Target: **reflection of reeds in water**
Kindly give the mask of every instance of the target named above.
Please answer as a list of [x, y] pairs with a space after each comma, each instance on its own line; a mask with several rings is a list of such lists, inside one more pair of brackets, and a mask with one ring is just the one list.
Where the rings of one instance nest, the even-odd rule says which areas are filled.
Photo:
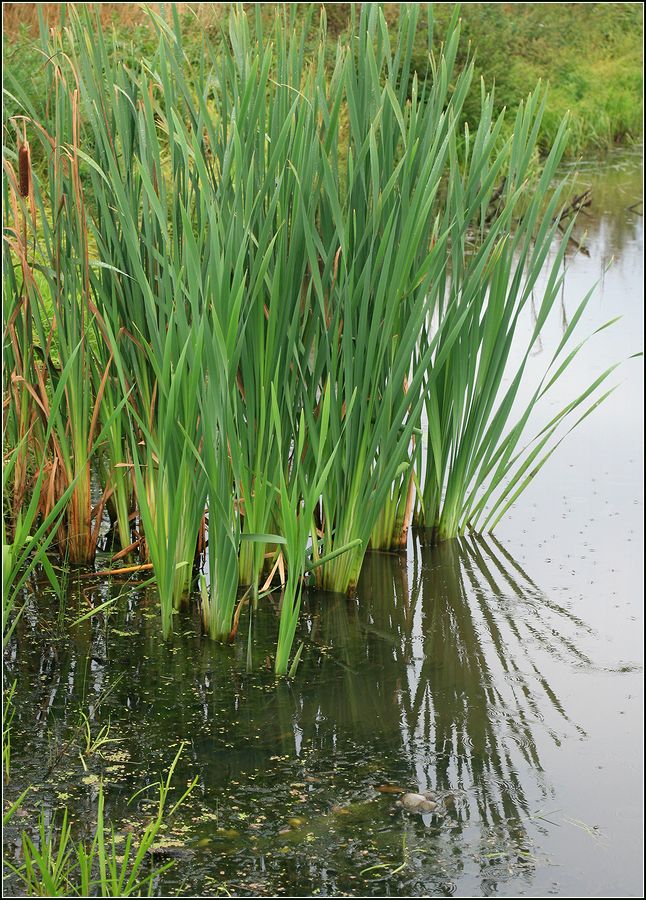
[[[17, 759], [26, 764], [25, 779], [38, 780], [29, 760], [36, 747], [43, 756], [53, 786], [63, 777], [82, 709], [97, 729], [109, 720], [122, 748], [150, 771], [171, 739], [191, 741], [191, 772], [199, 771], [207, 802], [221, 816], [234, 804], [244, 815], [260, 813], [279, 825], [288, 813], [308, 818], [307, 828], [324, 843], [326, 860], [347, 851], [327, 842], [334, 829], [352, 836], [360, 848], [378, 832], [384, 858], [396, 858], [404, 827], [411, 851], [432, 846], [434, 855], [424, 857], [425, 877], [439, 866], [454, 880], [476, 850], [488, 891], [493, 879], [507, 876], [516, 848], [526, 873], [533, 867], [530, 815], [550, 809], [550, 785], [541, 765], [545, 746], [575, 728], [554, 687], [554, 666], [591, 664], [576, 644], [585, 624], [544, 595], [518, 563], [495, 540], [467, 539], [425, 548], [416, 538], [410, 563], [400, 554], [369, 553], [355, 599], [314, 593], [304, 601], [305, 647], [297, 679], [275, 685], [270, 658], [277, 616], [261, 606], [254, 626], [254, 672], [245, 673], [244, 647], [219, 648], [202, 637], [198, 621], [182, 617], [182, 637], [172, 649], [159, 640], [155, 618], [142, 619], [144, 609], [152, 613], [153, 596], [141, 595], [118, 605], [107, 628], [88, 618], [57, 644], [56, 604], [48, 620], [46, 605], [27, 609], [17, 628], [18, 659], [7, 668], [18, 684], [15, 725]], [[394, 796], [379, 796], [372, 788], [385, 782], [405, 788], [433, 788], [457, 794], [456, 807], [428, 831], [419, 819], [394, 816]], [[321, 844], [306, 858], [295, 851], [295, 867], [312, 865], [312, 883], [320, 877]], [[105, 602], [107, 588], [87, 589], [81, 581], [83, 605]], [[30, 637], [52, 634], [51, 652]], [[491, 850], [504, 849], [497, 865]], [[339, 803], [345, 814], [334, 818]], [[121, 802], [115, 787], [114, 808]]]
[[443, 544], [421, 559], [410, 603], [421, 604], [422, 621], [419, 638], [423, 651], [420, 672], [411, 672], [406, 717], [412, 738], [422, 739], [430, 754], [435, 772], [427, 775], [443, 789], [463, 788], [469, 792], [483, 821], [499, 821], [530, 812], [524, 784], [529, 776], [544, 794], [537, 728], [544, 729], [555, 743], [561, 741], [556, 727], [549, 723], [554, 717], [567, 727], [573, 727], [544, 670], [546, 659], [567, 657], [578, 662], [589, 662], [563, 632], [567, 627], [584, 625], [548, 599], [497, 542], [472, 538]]
[[402, 688], [407, 659], [412, 655], [410, 611], [406, 561], [400, 554], [370, 553], [367, 558], [357, 597], [353, 599], [325, 594], [311, 596], [308, 605], [309, 641], [320, 649], [320, 653], [308, 654], [307, 673], [303, 675], [303, 681], [316, 684], [316, 691], [304, 697], [303, 712], [309, 723], [319, 731], [332, 723], [339, 734], [377, 746], [386, 739], [390, 747], [399, 734], [401, 711], [399, 692]]
[[[426, 547], [415, 539], [411, 568], [399, 555], [369, 554], [362, 574], [356, 604], [324, 597], [310, 606], [310, 640], [326, 649], [318, 657], [310, 652], [303, 680], [315, 687], [301, 691], [294, 709], [294, 727], [306, 741], [340, 761], [359, 744], [363, 749], [352, 769], [355, 791], [361, 780], [361, 759], [366, 759], [363, 784], [373, 771], [389, 782], [411, 788], [432, 788], [455, 795], [456, 804], [449, 814], [457, 830], [442, 828], [441, 834], [451, 842], [468, 822], [479, 830], [483, 878], [490, 887], [497, 870], [490, 859], [492, 846], [505, 848], [499, 874], [505, 877], [517, 851], [526, 874], [534, 867], [529, 817], [549, 807], [551, 791], [540, 757], [547, 741], [559, 745], [564, 731], [576, 730], [549, 678], [556, 664], [590, 665], [590, 661], [577, 647], [576, 635], [587, 629], [583, 622], [546, 596], [504, 548], [494, 539], [469, 538]], [[453, 847], [450, 868], [463, 866], [464, 858]], [[436, 849], [441, 859], [443, 840], [438, 831]]]
[[[325, 600], [325, 616], [312, 609], [310, 639], [326, 649], [315, 662], [318, 690], [302, 705], [299, 726], [312, 736], [330, 729], [385, 747], [395, 767], [406, 761], [411, 784], [432, 785], [443, 790], [464, 790], [470, 811], [487, 824], [530, 816], [533, 803], [548, 796], [539, 751], [541, 741], [561, 742], [563, 731], [576, 730], [550, 681], [549, 671], [557, 663], [590, 664], [590, 660], [576, 647], [576, 632], [586, 628], [583, 622], [546, 596], [500, 544], [493, 539], [471, 538], [427, 548], [416, 542], [409, 589], [407, 565], [395, 555], [371, 554], [360, 582], [358, 605]], [[328, 679], [337, 685], [332, 692], [321, 687]]]
[[[571, 189], [573, 193], [580, 193], [587, 188], [591, 191], [592, 202], [577, 225], [577, 236], [585, 234], [585, 240], [593, 260], [598, 260], [600, 278], [612, 259], [631, 256], [631, 246], [640, 241], [643, 230], [643, 212], [642, 155], [639, 150], [617, 150], [608, 156], [604, 164], [600, 165], [598, 159], [578, 163]], [[576, 252], [576, 246], [572, 244], [570, 252], [573, 256]]]

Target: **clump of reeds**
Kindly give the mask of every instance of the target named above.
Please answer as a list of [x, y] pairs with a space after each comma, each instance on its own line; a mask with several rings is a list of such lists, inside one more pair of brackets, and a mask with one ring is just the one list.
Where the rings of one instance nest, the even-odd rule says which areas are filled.
[[[45, 121], [35, 121], [27, 92], [21, 90], [30, 138], [42, 142], [47, 172], [31, 172], [25, 139], [18, 148], [18, 178], [7, 147], [5, 190], [9, 252], [5, 254], [6, 440], [17, 448], [28, 430], [44, 457], [27, 456], [15, 470], [14, 505], [28, 504], [30, 465], [45, 471], [50, 509], [66, 498], [55, 539], [70, 561], [92, 563], [104, 511], [113, 522], [118, 553], [152, 563], [159, 591], [164, 636], [173, 632], [173, 615], [189, 596], [199, 560], [209, 560], [200, 591], [204, 626], [215, 640], [232, 639], [238, 626], [240, 584], [249, 590], [252, 610], [262, 591], [283, 583], [276, 672], [288, 672], [305, 573], [329, 591], [353, 591], [367, 549], [404, 547], [412, 514], [439, 539], [495, 524], [571, 427], [597, 404], [608, 370], [568, 403], [527, 444], [527, 426], [541, 397], [554, 391], [581, 345], [571, 340], [588, 298], [584, 299], [540, 385], [522, 409], [517, 402], [527, 360], [555, 301], [565, 243], [556, 226], [564, 187], [551, 187], [567, 138], [564, 123], [547, 160], [537, 167], [535, 150], [546, 94], [539, 88], [518, 111], [512, 136], [506, 141], [490, 95], [483, 91], [480, 124], [475, 134], [462, 133], [462, 110], [474, 70], [455, 68], [461, 28], [455, 13], [441, 55], [429, 57], [425, 77], [411, 72], [413, 39], [420, 13], [417, 5], [402, 5], [397, 26], [390, 31], [380, 6], [364, 3], [330, 68], [325, 56], [325, 13], [320, 14], [318, 51], [305, 53], [313, 9], [300, 26], [287, 12], [278, 15], [270, 34], [263, 33], [263, 19], [234, 6], [217, 54], [207, 41], [202, 64], [192, 67], [183, 51], [180, 18], [148, 13], [158, 41], [151, 59], [126, 67], [106, 48], [97, 11], [71, 6], [65, 31], [40, 31], [52, 92]], [[555, 241], [559, 247], [521, 362], [510, 368], [511, 350], [525, 308]], [[49, 402], [66, 374], [56, 409]]]

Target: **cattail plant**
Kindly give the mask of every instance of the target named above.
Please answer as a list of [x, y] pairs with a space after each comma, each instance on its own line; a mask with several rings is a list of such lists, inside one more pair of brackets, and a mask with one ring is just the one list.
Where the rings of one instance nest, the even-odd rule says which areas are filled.
[[[199, 599], [204, 629], [216, 640], [234, 639], [243, 598], [254, 607], [281, 577], [283, 591], [275, 669], [281, 675], [295, 669], [294, 645], [305, 575], [323, 590], [353, 592], [368, 549], [402, 549], [412, 517], [434, 540], [494, 527], [573, 426], [607, 396], [608, 369], [543, 423], [534, 416], [585, 343], [574, 337], [588, 298], [583, 299], [541, 381], [522, 407], [528, 360], [557, 298], [566, 240], [557, 226], [565, 185], [553, 185], [568, 133], [564, 123], [546, 160], [539, 162], [535, 148], [546, 96], [540, 88], [518, 109], [511, 137], [503, 139], [504, 116], [493, 119], [493, 97], [482, 91], [480, 124], [473, 134], [463, 127], [463, 106], [474, 72], [470, 60], [459, 69], [460, 15], [453, 14], [439, 51], [430, 44], [424, 71], [413, 72], [413, 48], [421, 17], [417, 4], [404, 4], [393, 27], [378, 4], [365, 4], [351, 15], [348, 38], [327, 56], [325, 13], [281, 9], [270, 24], [259, 6], [252, 18], [237, 4], [216, 42], [204, 36], [204, 52], [196, 63], [184, 53], [181, 15], [147, 11], [152, 47], [149, 59], [107, 43], [96, 8], [74, 4], [68, 10], [65, 29], [40, 29], [49, 80], [49, 101], [42, 122], [24, 86], [11, 84], [26, 114], [12, 125], [20, 140], [5, 152], [5, 437], [14, 450], [12, 515], [29, 503], [29, 475], [35, 469], [44, 513], [57, 509], [55, 546], [70, 562], [92, 563], [105, 510], [114, 524], [116, 556], [153, 568], [159, 594], [163, 635], [172, 636], [174, 616], [189, 598], [201, 566]], [[549, 272], [529, 338], [521, 338], [523, 314], [551, 257]], [[31, 165], [28, 137], [39, 150], [40, 168]]]
[[[570, 341], [591, 294], [584, 297], [536, 390], [523, 407], [516, 403], [528, 360], [559, 293], [569, 230], [562, 237], [557, 228], [565, 181], [551, 188], [566, 143], [566, 122], [562, 125], [550, 154], [538, 174], [531, 173], [535, 143], [546, 101], [544, 91], [536, 90], [518, 110], [513, 136], [499, 148], [500, 120], [492, 122], [493, 97], [484, 96], [479, 130], [466, 145], [463, 166], [452, 166], [448, 184], [445, 217], [451, 240], [450, 268], [438, 297], [439, 320], [458, 334], [447, 355], [433, 359], [424, 388], [426, 420], [426, 459], [418, 453], [422, 488], [418, 495], [417, 522], [431, 529], [436, 540], [449, 539], [470, 530], [479, 531], [493, 525], [530, 482], [559, 443], [558, 427], [577, 415], [585, 415], [608, 394], [593, 397], [589, 409], [584, 405], [615, 367], [608, 369], [580, 394], [567, 402], [533, 438], [526, 432], [542, 399], [558, 382], [584, 344], [573, 346]], [[520, 350], [519, 363], [511, 367], [512, 351], [518, 349], [518, 324], [551, 255], [549, 274], [538, 309], [537, 320]], [[421, 343], [437, 330], [437, 324], [429, 319]]]
[[[4, 277], [7, 285], [3, 300], [5, 324], [3, 339], [3, 378], [7, 377], [5, 392], [12, 397], [7, 416], [3, 418], [3, 431], [14, 449], [13, 462], [13, 484], [11, 507], [16, 514], [20, 512], [26, 491], [29, 467], [29, 445], [26, 438], [34, 424], [34, 399], [29, 389], [34, 367], [34, 346], [32, 316], [27, 285], [33, 278], [29, 257], [28, 234], [28, 223], [33, 225], [35, 213], [33, 198], [30, 147], [25, 135], [26, 129], [23, 123], [22, 133], [18, 128], [18, 172], [17, 176], [7, 153], [3, 161], [5, 174], [3, 186], [4, 207], [11, 214], [5, 233], [5, 241], [10, 250], [3, 258]], [[19, 260], [19, 266], [14, 266], [14, 259]]]
[[29, 142], [24, 140], [19, 147], [18, 154], [19, 178], [19, 189], [21, 197], [26, 198], [31, 197], [31, 156]]

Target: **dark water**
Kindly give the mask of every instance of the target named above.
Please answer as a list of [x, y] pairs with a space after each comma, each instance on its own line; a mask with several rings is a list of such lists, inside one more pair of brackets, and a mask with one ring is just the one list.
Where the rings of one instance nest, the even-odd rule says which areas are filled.
[[[198, 621], [183, 616], [181, 634], [170, 647], [161, 643], [153, 590], [113, 587], [124, 594], [113, 613], [68, 629], [64, 623], [108, 595], [111, 588], [88, 581], [72, 584], [64, 615], [41, 597], [25, 613], [5, 661], [5, 680], [17, 679], [9, 799], [32, 783], [29, 806], [69, 807], [80, 835], [94, 824], [98, 777], [104, 777], [109, 813], [120, 833], [147, 815], [143, 798], [128, 807], [127, 799], [168, 767], [181, 741], [187, 741], [175, 779], [178, 788], [199, 774], [199, 785], [169, 827], [168, 838], [191, 851], [159, 885], [160, 891], [210, 895], [530, 895], [637, 896], [642, 894], [642, 424], [642, 362], [631, 359], [616, 373], [617, 392], [568, 439], [498, 530], [497, 538], [465, 539], [430, 549], [414, 534], [407, 555], [369, 554], [355, 600], [322, 595], [308, 597], [303, 619], [304, 652], [296, 680], [275, 685], [269, 658], [277, 629], [276, 611], [268, 603], [255, 621], [253, 673], [245, 672], [246, 632], [243, 619], [238, 645], [224, 649], [200, 637]], [[622, 321], [597, 337], [570, 377], [567, 392], [602, 368], [643, 348], [642, 206], [633, 206], [641, 197], [641, 155], [618, 153], [584, 168], [579, 180], [594, 191], [585, 241], [590, 257], [571, 249], [561, 306], [531, 364], [538, 374], [582, 295], [600, 278], [582, 333], [621, 313]], [[436, 791], [446, 800], [443, 816], [410, 817], [395, 806], [396, 794], [375, 791], [383, 785]], [[89, 715], [94, 733], [109, 722], [111, 739], [102, 756], [79, 760], [79, 712]], [[10, 827], [4, 842], [8, 860], [17, 857], [17, 835]], [[12, 824], [28, 828], [28, 815]]]

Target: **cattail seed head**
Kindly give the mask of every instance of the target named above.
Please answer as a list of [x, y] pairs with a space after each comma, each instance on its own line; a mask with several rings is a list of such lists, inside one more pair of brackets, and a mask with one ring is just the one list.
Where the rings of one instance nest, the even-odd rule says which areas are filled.
[[22, 197], [27, 197], [30, 195], [31, 177], [31, 161], [29, 143], [25, 141], [20, 147], [18, 152], [19, 168], [19, 189]]

